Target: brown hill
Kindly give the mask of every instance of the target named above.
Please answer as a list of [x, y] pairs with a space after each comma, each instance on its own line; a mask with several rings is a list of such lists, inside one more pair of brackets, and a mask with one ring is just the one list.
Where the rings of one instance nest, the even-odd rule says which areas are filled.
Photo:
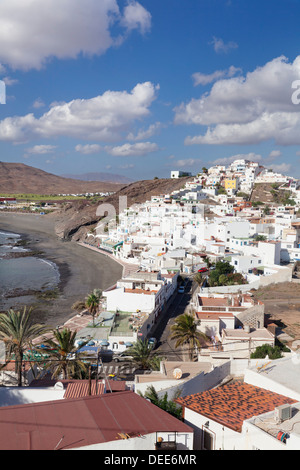
[[77, 179], [66, 178], [52, 174], [36, 168], [20, 163], [12, 163], [0, 162], [0, 193], [9, 194], [38, 194], [42, 195], [67, 194], [75, 194], [89, 192], [111, 192], [117, 191], [122, 188], [125, 184], [111, 182], [89, 181], [81, 181]]
[[[126, 207], [129, 207], [135, 203], [142, 203], [151, 199], [152, 196], [166, 195], [173, 191], [180, 189], [185, 185], [186, 181], [191, 180], [188, 176], [178, 179], [164, 179], [144, 180], [130, 184], [120, 190], [114, 194], [105, 198], [100, 204], [109, 204], [113, 206], [117, 215], [119, 212], [119, 205], [120, 197], [127, 197]], [[88, 232], [98, 223], [101, 217], [96, 214], [99, 203], [94, 204], [89, 201], [75, 201], [66, 205], [60, 216], [60, 220], [56, 225], [56, 232], [59, 237], [64, 238], [72, 238], [76, 240], [83, 240]]]
[[266, 205], [270, 204], [275, 205], [288, 205], [290, 202], [290, 198], [293, 199], [292, 193], [289, 189], [285, 189], [279, 185], [268, 183], [255, 183], [250, 199], [252, 203], [255, 202], [261, 202]]

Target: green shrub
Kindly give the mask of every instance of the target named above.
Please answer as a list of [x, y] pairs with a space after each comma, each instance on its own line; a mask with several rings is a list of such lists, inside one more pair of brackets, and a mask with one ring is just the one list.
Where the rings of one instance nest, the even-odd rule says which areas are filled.
[[265, 358], [267, 356], [272, 360], [281, 358], [282, 354], [281, 350], [279, 346], [275, 346], [273, 347], [267, 344], [264, 344], [264, 345], [257, 347], [255, 351], [251, 354], [250, 358], [253, 359]]

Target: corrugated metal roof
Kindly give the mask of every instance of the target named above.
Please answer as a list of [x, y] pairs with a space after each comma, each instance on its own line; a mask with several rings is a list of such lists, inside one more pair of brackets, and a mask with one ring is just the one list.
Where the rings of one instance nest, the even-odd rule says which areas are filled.
[[93, 379], [90, 386], [88, 379], [84, 381], [80, 380], [69, 384], [68, 383], [66, 391], [64, 395], [64, 399], [74, 398], [78, 398], [82, 397], [89, 396], [101, 395], [105, 393], [105, 388], [104, 384], [98, 381], [97, 385]]
[[0, 450], [37, 450], [74, 449], [91, 445], [113, 441], [121, 439], [120, 434], [127, 434], [132, 437], [157, 432], [173, 432], [192, 433], [193, 429], [130, 390], [118, 393], [110, 393], [99, 396], [91, 396], [80, 398], [59, 400], [40, 403], [6, 407], [0, 408]]

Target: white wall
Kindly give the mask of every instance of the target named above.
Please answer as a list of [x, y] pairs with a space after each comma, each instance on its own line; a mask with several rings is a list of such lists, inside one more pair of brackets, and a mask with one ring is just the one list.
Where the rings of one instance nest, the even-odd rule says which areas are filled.
[[107, 299], [107, 311], [114, 311], [118, 310], [126, 312], [134, 312], [139, 309], [144, 312], [150, 312], [154, 310], [155, 304], [155, 300], [156, 296], [153, 294], [126, 293], [125, 293], [123, 288], [118, 288], [113, 290], [102, 293]]
[[[148, 450], [155, 451], [155, 445], [157, 437], [162, 437], [166, 441], [171, 441], [175, 440], [175, 436], [171, 429], [170, 432], [159, 432], [159, 428], [157, 434], [153, 433], [140, 436], [142, 437], [138, 437], [127, 439], [122, 439], [120, 438], [112, 441], [83, 447], [78, 450], [109, 450], [113, 451], [144, 450]], [[176, 435], [176, 441], [178, 444], [178, 450], [193, 450], [193, 433], [180, 433]], [[145, 459], [147, 458], [145, 455]]]
[[211, 433], [214, 438], [214, 446], [212, 450], [243, 450], [243, 436], [238, 432], [232, 430], [211, 420], [206, 417], [187, 408], [185, 408], [184, 423], [190, 426], [194, 429], [194, 450], [201, 450], [202, 448], [203, 428], [205, 423], [209, 422], [209, 427], [205, 428]]
[[[275, 437], [260, 429], [256, 426], [249, 420], [244, 422], [242, 430], [244, 437], [244, 450], [276, 450], [280, 451], [287, 450], [300, 450], [300, 436], [297, 434], [289, 433], [289, 439], [287, 439], [286, 444], [282, 442]], [[270, 419], [272, 419], [271, 416], [270, 414]]]

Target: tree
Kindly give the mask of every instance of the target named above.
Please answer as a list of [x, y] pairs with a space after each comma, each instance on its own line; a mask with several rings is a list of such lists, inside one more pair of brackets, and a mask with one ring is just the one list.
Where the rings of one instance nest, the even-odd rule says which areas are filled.
[[256, 348], [256, 349], [250, 356], [251, 359], [264, 358], [267, 356], [272, 360], [281, 358], [282, 357], [282, 353], [279, 346], [275, 345], [277, 346], [272, 347], [271, 345], [265, 344], [263, 345]]
[[228, 277], [233, 273], [234, 269], [234, 267], [227, 261], [221, 261], [216, 263], [215, 268], [210, 274], [209, 277], [209, 284], [211, 287], [218, 286], [227, 285], [228, 283]]
[[194, 281], [199, 285], [203, 284], [202, 283], [202, 279], [203, 281], [201, 273], [196, 273], [194, 277]]
[[219, 277], [218, 282], [220, 286], [223, 286], [227, 285], [228, 279], [227, 275], [225, 274], [221, 274]]
[[193, 316], [189, 314], [182, 314], [176, 319], [175, 323], [171, 327], [171, 339], [176, 339], [175, 347], [187, 345], [188, 347], [189, 358], [192, 362], [194, 356], [195, 348], [201, 348], [201, 339], [207, 339], [205, 334], [197, 330], [197, 325], [195, 320]]
[[86, 301], [86, 306], [93, 318], [93, 326], [95, 326], [95, 317], [97, 313], [102, 295], [102, 291], [99, 289], [94, 289], [94, 291], [87, 296]]
[[11, 309], [6, 313], [0, 314], [0, 340], [4, 342], [9, 360], [10, 360], [13, 354], [15, 358], [15, 368], [17, 375], [18, 386], [22, 387], [22, 374], [24, 354], [26, 350], [32, 348], [32, 341], [49, 330], [45, 325], [35, 323], [32, 317], [32, 308], [27, 309], [27, 307], [24, 307], [22, 312]]
[[87, 370], [87, 365], [82, 361], [78, 355], [78, 350], [88, 342], [81, 344], [79, 348], [75, 345], [76, 331], [72, 332], [69, 328], [65, 328], [60, 331], [58, 330], [53, 330], [53, 339], [48, 339], [43, 343], [49, 348], [48, 351], [49, 357], [46, 361], [44, 368], [52, 373], [52, 377], [59, 377], [62, 375], [63, 380], [76, 377], [82, 378], [85, 374]]
[[178, 406], [174, 401], [174, 399], [178, 398], [180, 394], [180, 390], [177, 392], [172, 400], [168, 400], [168, 393], [166, 392], [162, 398], [159, 398], [158, 394], [156, 390], [153, 385], [147, 387], [144, 395], [140, 392], [138, 392], [142, 397], [152, 401], [150, 402], [177, 418], [180, 419], [182, 415], [182, 407]]
[[152, 346], [149, 345], [148, 340], [139, 340], [126, 350], [126, 353], [133, 358], [131, 362], [133, 362], [137, 367], [145, 370], [148, 369], [159, 370], [160, 366], [160, 362], [162, 358], [152, 352]]

